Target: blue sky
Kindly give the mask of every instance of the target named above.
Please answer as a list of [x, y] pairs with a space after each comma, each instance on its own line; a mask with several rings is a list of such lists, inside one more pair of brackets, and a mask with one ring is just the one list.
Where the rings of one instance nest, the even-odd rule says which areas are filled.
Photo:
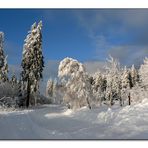
[[35, 22], [43, 21], [43, 50], [45, 61], [54, 60], [61, 60], [65, 57], [71, 57], [83, 62], [86, 61], [92, 61], [96, 60], [101, 61], [106, 59], [109, 54], [118, 59], [121, 63], [125, 64], [129, 64], [141, 62], [143, 58], [148, 55], [148, 49], [147, 51], [148, 43], [148, 9], [29, 9], [0, 9], [0, 30], [5, 33], [5, 51], [8, 56], [8, 62], [11, 64], [20, 64], [21, 60], [21, 56], [24, 40], [29, 30], [31, 25]]

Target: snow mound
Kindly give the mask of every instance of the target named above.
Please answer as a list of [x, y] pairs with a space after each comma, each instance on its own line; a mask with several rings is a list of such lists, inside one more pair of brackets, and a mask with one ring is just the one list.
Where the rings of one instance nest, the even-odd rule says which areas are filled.
[[108, 110], [103, 112], [99, 113], [97, 117], [97, 121], [100, 123], [104, 123], [111, 122], [112, 119], [114, 118], [115, 114], [110, 107]]

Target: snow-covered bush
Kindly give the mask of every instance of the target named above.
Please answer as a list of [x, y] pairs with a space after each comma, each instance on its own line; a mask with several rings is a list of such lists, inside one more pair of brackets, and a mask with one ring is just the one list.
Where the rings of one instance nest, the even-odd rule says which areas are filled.
[[1, 83], [0, 84], [0, 105], [9, 107], [14, 106], [12, 107], [16, 106], [20, 106], [20, 104], [23, 98], [22, 97], [20, 94], [21, 93], [20, 91], [20, 87], [19, 89], [20, 85], [18, 83], [14, 85], [13, 85], [9, 82], [3, 82]]
[[139, 103], [145, 99], [148, 98], [148, 92], [143, 88], [137, 85], [134, 87], [129, 91], [131, 95], [131, 101], [132, 105], [134, 103]]

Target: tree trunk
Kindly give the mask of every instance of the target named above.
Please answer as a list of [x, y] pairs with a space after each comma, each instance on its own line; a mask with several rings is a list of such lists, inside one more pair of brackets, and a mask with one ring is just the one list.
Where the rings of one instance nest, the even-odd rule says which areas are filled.
[[30, 97], [30, 80], [28, 78], [27, 83], [27, 92], [26, 105], [27, 109], [29, 107]]
[[99, 101], [101, 107], [102, 105], [102, 99], [100, 97]]
[[86, 97], [86, 99], [89, 109], [91, 109], [91, 107], [90, 103], [88, 99], [88, 97]]
[[119, 99], [120, 103], [121, 108], [123, 104], [121, 103], [123, 103], [122, 98]]
[[124, 106], [124, 99], [122, 97], [122, 103]]
[[110, 93], [109, 96], [109, 102], [110, 100], [109, 106], [111, 107], [113, 102], [111, 101], [113, 101], [112, 97], [112, 93]]
[[128, 96], [129, 105], [131, 105], [131, 99], [130, 92]]
[[34, 100], [34, 106], [38, 105], [37, 104], [37, 97], [40, 96], [36, 93], [38, 92], [34, 92], [33, 94]]

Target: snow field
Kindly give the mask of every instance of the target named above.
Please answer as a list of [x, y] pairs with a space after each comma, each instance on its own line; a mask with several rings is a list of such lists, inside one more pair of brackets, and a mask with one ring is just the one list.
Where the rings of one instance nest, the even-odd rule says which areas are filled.
[[0, 139], [148, 139], [148, 100], [144, 99], [141, 103], [129, 106], [121, 107], [115, 105], [111, 109], [106, 106], [95, 108], [91, 110], [85, 107], [81, 108], [82, 109], [74, 110], [66, 109], [66, 107], [59, 105], [44, 105], [37, 108], [26, 110], [22, 110], [16, 111], [18, 110], [9, 111], [1, 109], [0, 114]]

